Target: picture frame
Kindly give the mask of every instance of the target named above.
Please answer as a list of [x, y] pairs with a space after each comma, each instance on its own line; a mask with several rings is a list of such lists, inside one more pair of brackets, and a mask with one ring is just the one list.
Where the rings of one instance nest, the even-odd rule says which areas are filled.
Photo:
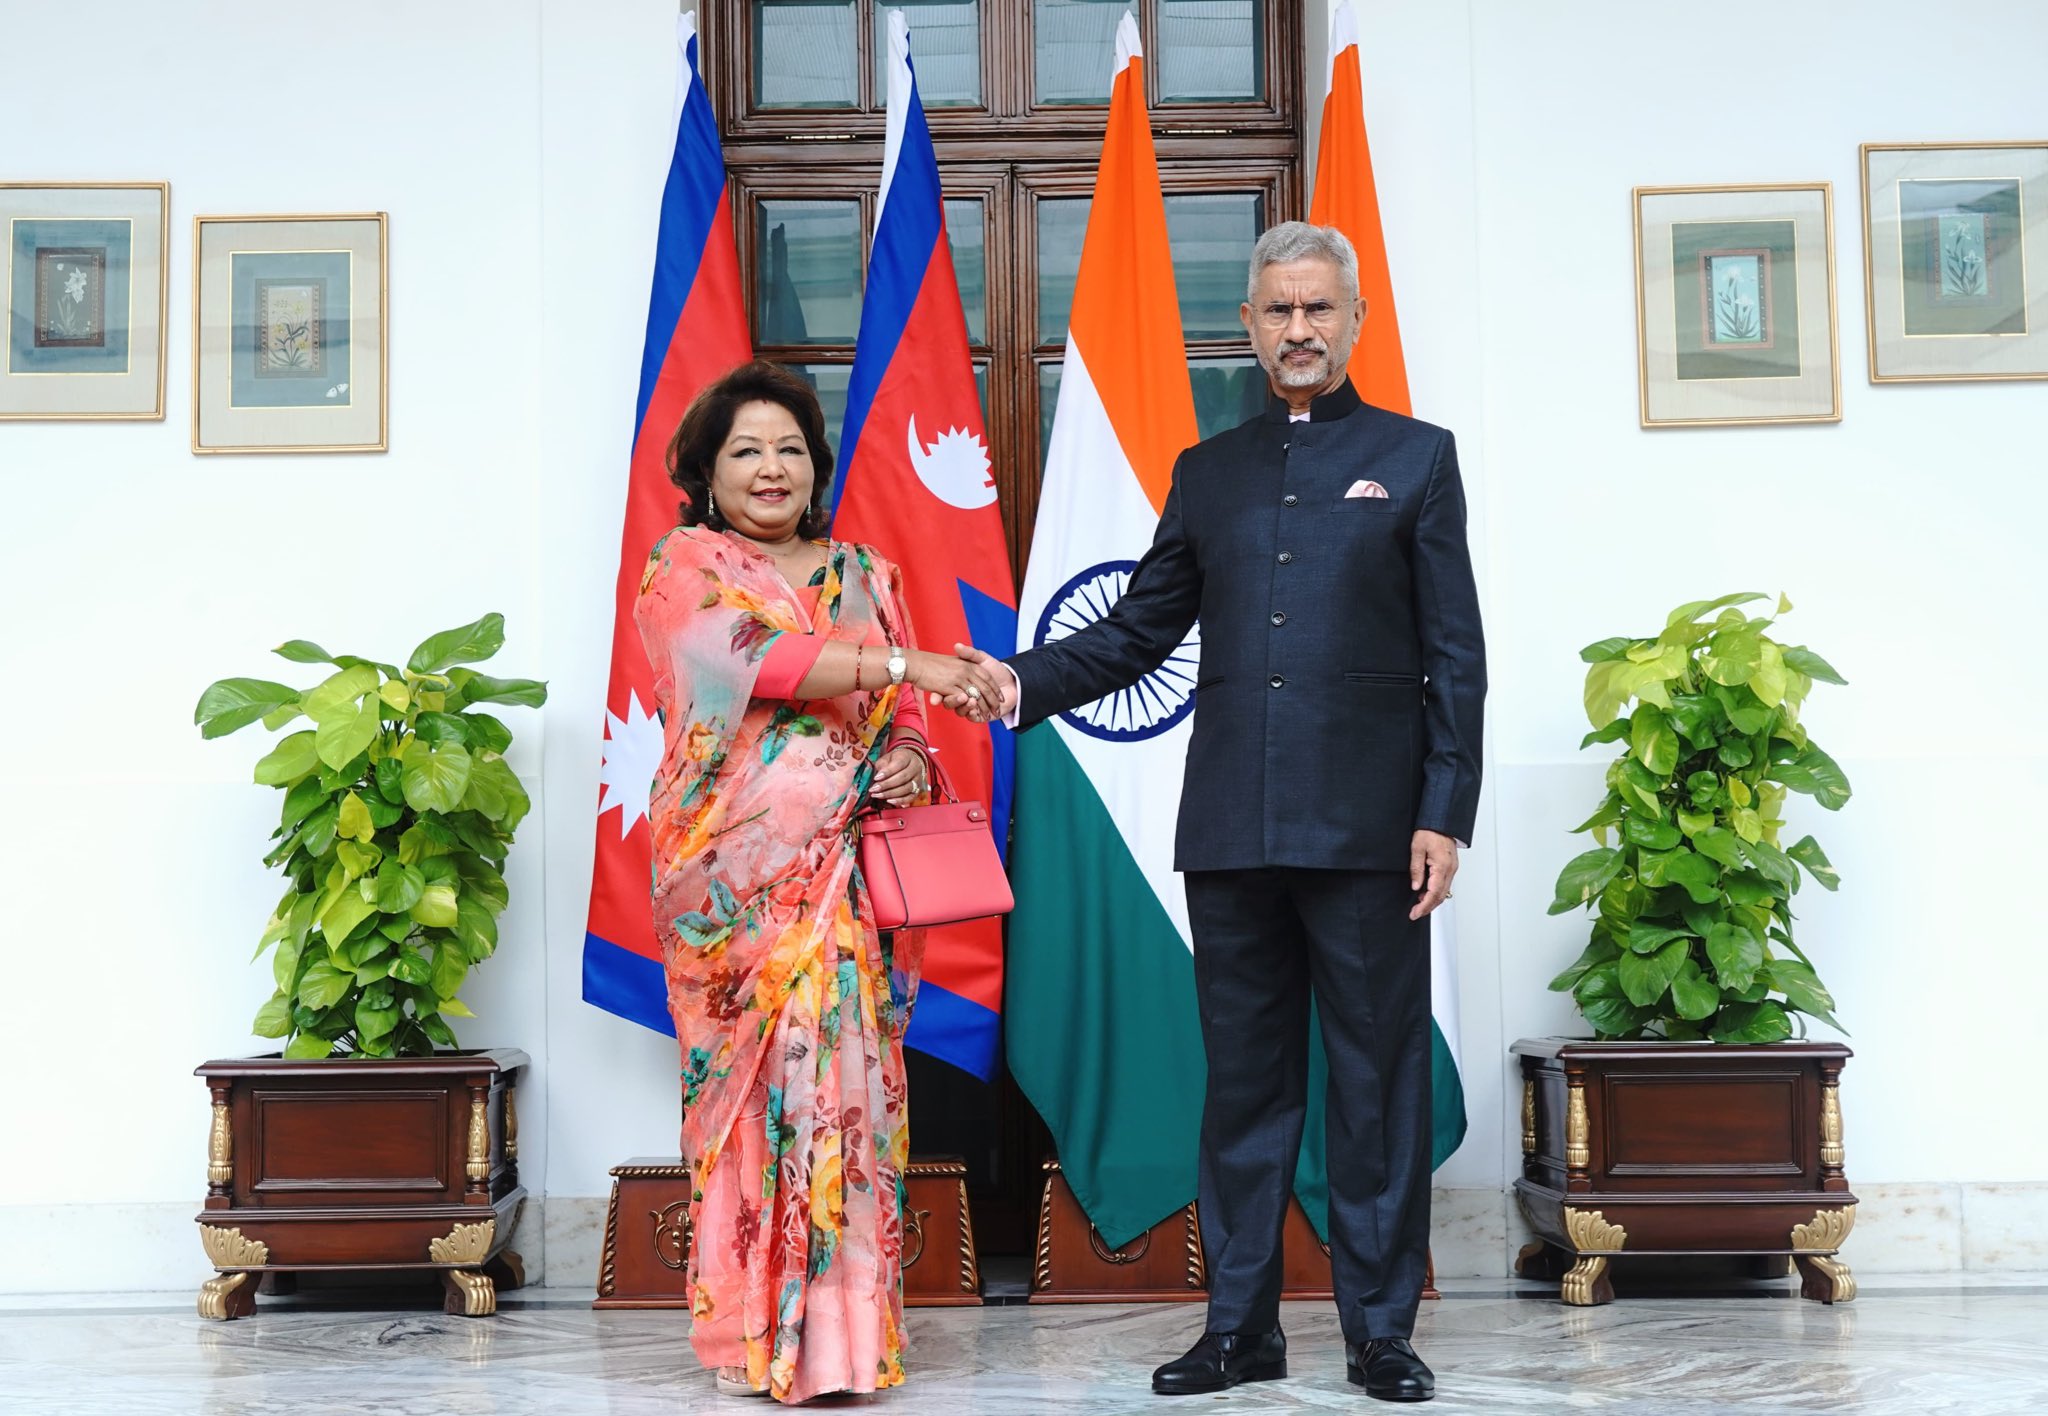
[[2048, 140], [1889, 144], [1865, 143], [1859, 149], [1862, 190], [1866, 323], [1872, 383], [2048, 379]]
[[4, 240], [4, 286], [0, 286], [0, 420], [163, 420], [165, 391], [170, 190], [168, 182], [6, 182], [0, 182], [0, 240]]
[[1644, 429], [1840, 421], [1841, 403], [1832, 192], [1828, 182], [1637, 187], [1633, 191], [1640, 424]]
[[193, 283], [193, 453], [203, 454], [383, 452], [388, 448], [388, 222], [386, 212], [202, 217], [194, 218]]

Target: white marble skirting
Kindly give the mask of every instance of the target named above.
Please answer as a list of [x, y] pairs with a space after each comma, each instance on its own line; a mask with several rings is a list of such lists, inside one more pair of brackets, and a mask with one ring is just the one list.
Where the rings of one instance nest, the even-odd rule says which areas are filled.
[[[1856, 1183], [1851, 1184], [1860, 1201], [1857, 1223], [1843, 1253], [1856, 1273], [2048, 1272], [2048, 1183], [1946, 1184]], [[198, 1201], [177, 1204], [0, 1206], [0, 1294], [166, 1290], [196, 1285], [208, 1275], [193, 1227]], [[1440, 1277], [1503, 1278], [1510, 1273], [1513, 1256], [1530, 1235], [1518, 1208], [1507, 1191], [1438, 1188], [1433, 1195], [1432, 1247]], [[606, 1205], [605, 1197], [532, 1196], [512, 1240], [526, 1261], [529, 1281], [561, 1288], [595, 1285]]]

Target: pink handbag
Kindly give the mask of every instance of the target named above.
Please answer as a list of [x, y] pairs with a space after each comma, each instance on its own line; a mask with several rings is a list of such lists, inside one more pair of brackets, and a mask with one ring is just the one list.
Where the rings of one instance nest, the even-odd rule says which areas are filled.
[[955, 801], [924, 806], [875, 808], [857, 818], [859, 863], [877, 926], [884, 930], [935, 925], [1004, 914], [1014, 909], [1014, 896], [990, 830], [988, 810], [980, 803]]

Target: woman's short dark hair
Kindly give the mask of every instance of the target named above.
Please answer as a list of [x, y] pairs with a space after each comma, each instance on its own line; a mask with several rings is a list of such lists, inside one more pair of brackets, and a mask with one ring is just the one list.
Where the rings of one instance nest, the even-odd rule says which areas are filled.
[[833, 451], [826, 440], [823, 411], [813, 387], [798, 374], [769, 361], [757, 360], [739, 367], [702, 389], [686, 410], [668, 449], [666, 460], [671, 482], [685, 494], [678, 508], [679, 525], [702, 525], [717, 532], [731, 529], [709, 493], [717, 456], [730, 434], [737, 411], [750, 402], [778, 404], [790, 413], [803, 435], [815, 473], [811, 501], [798, 524], [797, 533], [808, 540], [825, 537], [831, 520], [825, 504], [834, 465]]

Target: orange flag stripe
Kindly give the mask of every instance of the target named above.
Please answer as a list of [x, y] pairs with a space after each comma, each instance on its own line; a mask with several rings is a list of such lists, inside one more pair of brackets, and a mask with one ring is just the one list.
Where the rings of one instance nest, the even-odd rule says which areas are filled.
[[1135, 57], [1114, 80], [1106, 134], [1074, 292], [1068, 337], [1077, 345], [1123, 451], [1154, 509], [1163, 508], [1175, 458], [1198, 437], [1157, 161], [1145, 105], [1142, 60]]
[[1348, 44], [1333, 60], [1330, 92], [1323, 108], [1316, 177], [1310, 214], [1312, 223], [1336, 227], [1350, 239], [1358, 255], [1361, 294], [1367, 301], [1366, 318], [1348, 364], [1351, 381], [1366, 402], [1407, 415], [1413, 412], [1364, 116], [1360, 54], [1356, 44]]

